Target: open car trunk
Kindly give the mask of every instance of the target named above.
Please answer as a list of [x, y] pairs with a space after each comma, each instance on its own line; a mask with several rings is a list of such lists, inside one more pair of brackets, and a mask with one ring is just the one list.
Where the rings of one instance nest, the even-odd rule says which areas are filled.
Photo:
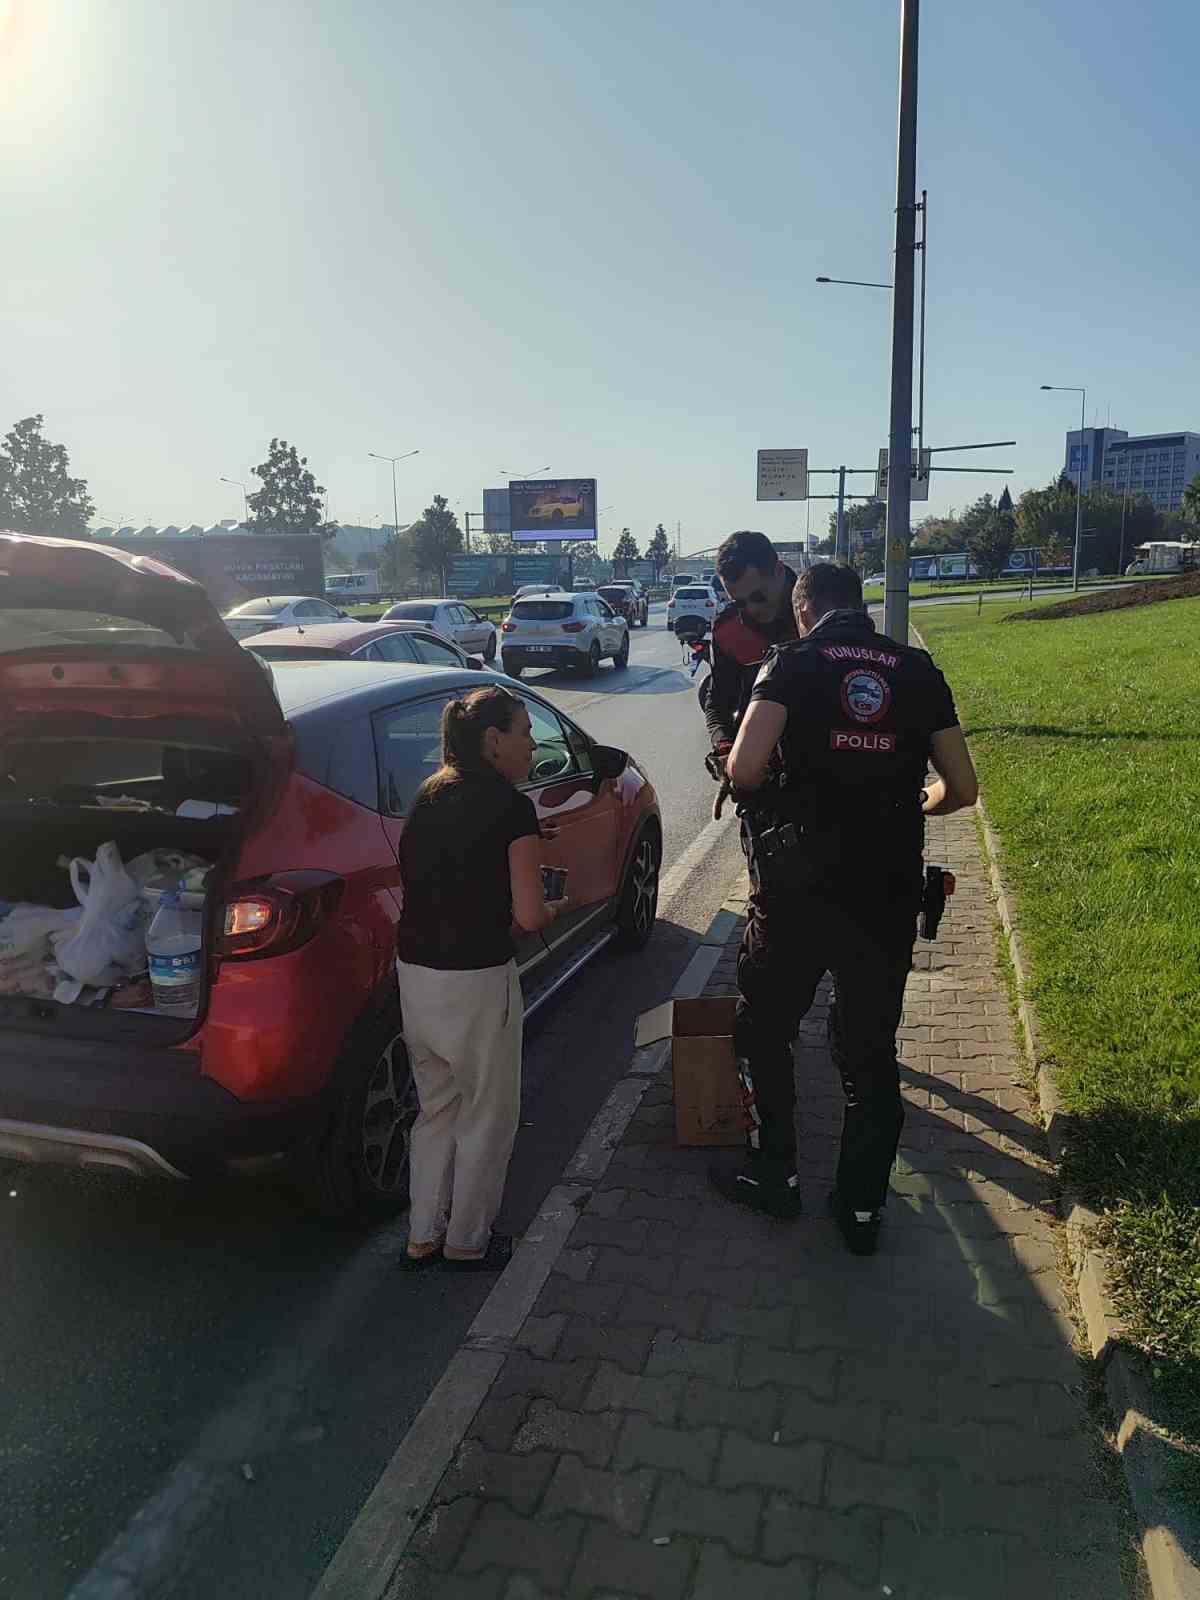
[[169, 884], [182, 865], [209, 868], [203, 886], [203, 983], [196, 1017], [156, 1013], [144, 978], [130, 970], [114, 983], [85, 984], [80, 994], [49, 937], [32, 960], [0, 961], [0, 1027], [48, 1029], [60, 1034], [121, 1037], [139, 1026], [157, 1044], [182, 1039], [194, 1031], [203, 1014], [223, 908], [222, 890], [233, 868], [254, 783], [254, 764], [247, 756], [211, 741], [167, 744], [151, 737], [134, 740], [72, 735], [49, 728], [29, 738], [8, 736], [0, 753], [0, 940], [7, 906], [68, 910], [79, 907], [68, 867], [72, 858], [92, 863], [103, 845], [114, 843], [124, 866], [154, 877], [128, 919], [147, 933], [156, 905], [155, 885]]
[[[56, 1033], [173, 1042], [193, 1033], [204, 1013], [220, 929], [224, 889], [242, 837], [269, 809], [290, 761], [290, 740], [268, 670], [230, 637], [202, 587], [151, 558], [70, 541], [0, 532], [0, 903], [0, 1020], [0, 1027]], [[14, 947], [12, 906], [45, 908], [47, 919], [78, 904], [66, 864], [75, 858], [92, 863], [105, 845], [114, 845], [125, 866], [152, 851], [181, 853], [208, 868], [203, 901], [204, 972], [197, 1016], [155, 1014], [144, 990], [145, 1010], [113, 1006], [124, 982], [90, 985], [73, 996], [37, 968], [61, 957], [61, 917], [45, 948], [22, 942], [20, 963], [3, 956]], [[134, 922], [144, 903], [143, 930], [154, 912], [150, 899], [137, 893], [127, 922], [122, 981], [138, 966]]]

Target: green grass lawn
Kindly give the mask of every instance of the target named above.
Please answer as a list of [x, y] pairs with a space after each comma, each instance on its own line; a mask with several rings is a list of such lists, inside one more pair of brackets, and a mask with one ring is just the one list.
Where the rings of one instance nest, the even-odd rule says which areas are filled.
[[917, 626], [952, 684], [980, 773], [984, 799], [998, 833], [1032, 972], [1033, 995], [1066, 1108], [1078, 1115], [1080, 1132], [1070, 1158], [1070, 1176], [1103, 1217], [1118, 1302], [1134, 1336], [1160, 1355], [1159, 1374], [1188, 1405], [1190, 1430], [1200, 1431], [1200, 917], [1200, 600], [1187, 599], [1119, 612], [1036, 624], [1002, 622], [1013, 601], [923, 612]]

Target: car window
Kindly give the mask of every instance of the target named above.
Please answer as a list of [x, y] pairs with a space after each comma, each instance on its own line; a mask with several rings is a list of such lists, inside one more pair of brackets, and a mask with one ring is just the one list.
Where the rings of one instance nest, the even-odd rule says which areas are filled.
[[314, 608], [310, 614], [328, 620], [337, 620], [339, 616], [338, 609], [323, 601], [315, 600], [307, 603]]
[[598, 600], [596, 603], [600, 616], [606, 619], [613, 619], [616, 614], [613, 608], [605, 600]]
[[433, 622], [438, 608], [432, 604], [413, 602], [401, 602], [389, 608], [384, 620], [407, 620]]
[[695, 587], [677, 589], [675, 599], [698, 600], [709, 600], [713, 598], [711, 591], [705, 588]]
[[373, 642], [351, 653], [354, 659], [378, 662], [384, 659], [376, 643]]
[[455, 648], [447, 642], [419, 633], [414, 633], [408, 637], [416, 659], [421, 663], [441, 667], [462, 667], [461, 657]]
[[378, 637], [373, 643], [371, 649], [376, 652], [375, 658], [384, 661], [410, 663], [416, 658], [409, 644], [409, 636], [402, 632]]
[[287, 607], [288, 601], [267, 598], [263, 598], [244, 603], [232, 609], [227, 615], [234, 618], [267, 618], [279, 615]]
[[553, 711], [532, 699], [526, 699], [525, 703], [530, 719], [532, 733], [536, 746], [531, 762], [530, 783], [544, 783], [577, 774], [580, 769], [565, 725]]
[[441, 719], [444, 706], [458, 695], [456, 690], [447, 693], [380, 712], [373, 719], [379, 789], [378, 809], [388, 816], [406, 816], [421, 785], [441, 764]]
[[586, 606], [587, 601], [527, 600], [514, 604], [510, 613], [514, 619], [530, 621], [566, 621], [573, 615], [577, 605]]

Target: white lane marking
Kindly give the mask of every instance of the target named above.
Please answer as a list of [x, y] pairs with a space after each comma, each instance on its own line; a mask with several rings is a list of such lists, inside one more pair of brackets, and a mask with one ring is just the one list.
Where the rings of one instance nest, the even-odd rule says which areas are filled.
[[659, 914], [660, 918], [679, 895], [691, 877], [702, 865], [707, 857], [733, 825], [736, 819], [731, 809], [727, 809], [720, 820], [710, 820], [697, 836], [684, 850], [660, 880], [659, 897]]

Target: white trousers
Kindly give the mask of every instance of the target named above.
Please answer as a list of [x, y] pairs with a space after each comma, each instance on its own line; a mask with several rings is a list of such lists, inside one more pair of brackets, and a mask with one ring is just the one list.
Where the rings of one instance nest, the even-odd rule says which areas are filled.
[[443, 1240], [453, 1253], [478, 1254], [486, 1250], [500, 1205], [516, 1131], [519, 1124], [523, 1002], [515, 961], [504, 966], [470, 971], [447, 971], [397, 963], [404, 1035], [421, 1107], [412, 1131], [410, 1181], [410, 1242], [419, 1245]]

